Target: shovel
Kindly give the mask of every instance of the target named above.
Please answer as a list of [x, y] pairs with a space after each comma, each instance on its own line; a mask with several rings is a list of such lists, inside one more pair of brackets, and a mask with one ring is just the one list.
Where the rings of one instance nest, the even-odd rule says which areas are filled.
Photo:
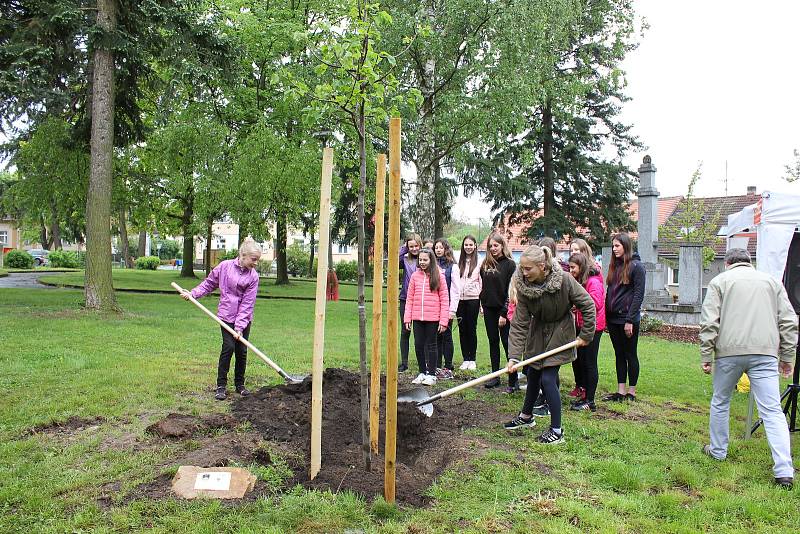
[[[258, 356], [274, 370], [285, 379], [287, 384], [297, 384], [302, 383], [306, 376], [298, 375], [289, 375], [279, 366], [246, 339], [238, 335], [233, 329], [211, 312], [194, 298], [190, 296], [189, 300], [231, 334]], [[185, 290], [176, 283], [172, 281], [171, 286], [183, 294]]]
[[[507, 367], [486, 375], [479, 377], [431, 396], [429, 394], [425, 388], [415, 388], [402, 393], [398, 397], [398, 402], [413, 402], [417, 408], [430, 418], [433, 412], [432, 403], [436, 401], [449, 396], [459, 391], [479, 385], [508, 373]], [[576, 347], [578, 342], [576, 340], [546, 352], [522, 361], [516, 364], [517, 369], [524, 367], [530, 364], [571, 348]]]

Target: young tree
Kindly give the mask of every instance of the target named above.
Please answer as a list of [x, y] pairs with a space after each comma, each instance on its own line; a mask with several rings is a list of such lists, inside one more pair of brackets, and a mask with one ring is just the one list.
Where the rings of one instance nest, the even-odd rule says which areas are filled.
[[793, 152], [794, 157], [794, 161], [792, 163], [785, 165], [785, 171], [784, 180], [790, 183], [800, 180], [800, 150], [796, 149]]

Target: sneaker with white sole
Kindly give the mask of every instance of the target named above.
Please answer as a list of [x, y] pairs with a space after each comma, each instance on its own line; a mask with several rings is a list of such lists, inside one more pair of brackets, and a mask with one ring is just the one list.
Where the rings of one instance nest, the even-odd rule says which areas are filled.
[[537, 439], [538, 442], [549, 445], [559, 444], [564, 442], [563, 431], [560, 433], [556, 433], [551, 426]]
[[535, 418], [531, 417], [528, 419], [523, 418], [520, 414], [510, 421], [504, 424], [504, 428], [507, 430], [512, 430], [520, 428], [531, 428], [535, 427], [536, 423]]
[[546, 404], [540, 407], [534, 407], [532, 411], [532, 415], [536, 417], [546, 417], [550, 415], [550, 413], [549, 406]]
[[447, 368], [437, 369], [436, 376], [437, 380], [446, 380], [453, 379], [454, 375], [453, 371]]
[[417, 377], [412, 380], [412, 384], [422, 384], [424, 380], [426, 375], [423, 373], [421, 373], [417, 375]]
[[431, 386], [436, 384], [437, 383], [437, 379], [435, 375], [424, 375], [424, 377], [421, 383], [422, 385]]
[[477, 368], [476, 362], [474, 361], [470, 361], [470, 365], [469, 369], [472, 370], [476, 370]]
[[459, 368], [461, 370], [468, 370], [470, 367], [470, 361], [464, 361]]

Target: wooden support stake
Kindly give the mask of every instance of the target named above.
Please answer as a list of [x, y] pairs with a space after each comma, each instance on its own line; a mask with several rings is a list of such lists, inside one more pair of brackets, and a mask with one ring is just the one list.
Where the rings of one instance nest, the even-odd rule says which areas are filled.
[[[318, 255], [318, 264], [316, 282], [315, 324], [313, 347], [312, 381], [311, 424], [311, 457], [309, 477], [312, 481], [320, 471], [321, 463], [322, 396], [323, 364], [326, 302], [326, 289], [328, 265], [328, 255], [323, 253]], [[330, 236], [329, 235], [331, 195], [331, 183], [333, 163], [333, 148], [324, 148], [322, 168], [319, 221], [319, 250], [324, 251], [328, 250]]]
[[385, 184], [387, 159], [385, 154], [378, 154], [377, 159], [376, 188], [375, 226], [373, 256], [372, 343], [371, 366], [370, 399], [370, 445], [373, 455], [379, 454], [378, 440], [379, 436], [380, 391], [381, 359], [382, 308], [383, 286], [384, 215], [385, 195]]
[[399, 267], [400, 233], [401, 147], [401, 118], [391, 118], [389, 130], [389, 198], [388, 205], [389, 213], [387, 242], [388, 254], [387, 299], [387, 357], [386, 390], [385, 441], [384, 451], [385, 461], [384, 499], [389, 503], [395, 503], [396, 454], [398, 353], [399, 347]]

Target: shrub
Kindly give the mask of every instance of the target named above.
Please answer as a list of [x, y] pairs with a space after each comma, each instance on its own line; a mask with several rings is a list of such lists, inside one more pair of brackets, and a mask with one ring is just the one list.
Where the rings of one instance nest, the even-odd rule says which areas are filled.
[[54, 250], [48, 254], [48, 259], [50, 266], [57, 268], [78, 268], [81, 262], [76, 252], [60, 250]]
[[353, 281], [357, 280], [358, 272], [358, 262], [354, 260], [352, 261], [340, 261], [335, 266], [335, 270], [337, 277], [340, 281]]
[[304, 246], [295, 243], [288, 246], [286, 252], [287, 270], [290, 275], [295, 276], [307, 276], [308, 272], [308, 265], [309, 253]]
[[231, 249], [217, 255], [217, 262], [219, 263], [223, 261], [237, 258], [239, 254], [237, 249]]
[[[160, 259], [167, 260], [177, 258], [180, 252], [180, 246], [178, 242], [173, 240], [156, 240], [153, 247], [157, 252]], [[160, 249], [158, 249], [158, 245], [162, 245]]]
[[255, 268], [259, 275], [264, 276], [268, 275], [271, 273], [273, 262], [272, 260], [267, 260], [261, 259], [258, 263]]
[[153, 256], [144, 256], [136, 259], [135, 263], [138, 270], [156, 270], [160, 263], [160, 258]]
[[6, 267], [18, 269], [33, 269], [34, 258], [27, 252], [19, 250], [11, 250], [6, 254], [4, 263]]
[[664, 324], [663, 320], [647, 315], [642, 315], [641, 320], [640, 327], [640, 331], [645, 333], [650, 332], [658, 332], [662, 328]]

